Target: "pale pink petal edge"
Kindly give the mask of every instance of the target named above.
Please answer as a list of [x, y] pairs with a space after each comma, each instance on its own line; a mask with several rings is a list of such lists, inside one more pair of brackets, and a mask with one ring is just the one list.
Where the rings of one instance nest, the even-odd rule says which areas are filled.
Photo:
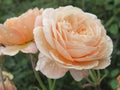
[[28, 44], [26, 48], [21, 49], [22, 52], [25, 53], [33, 53], [33, 54], [37, 53], [38, 50], [35, 43], [33, 42], [32, 42]]
[[98, 66], [94, 67], [94, 69], [104, 69], [108, 66], [109, 66], [111, 62], [110, 57], [106, 58], [104, 58], [100, 60], [99, 61], [99, 62]]
[[57, 65], [55, 61], [51, 60], [43, 55], [41, 53], [39, 56], [39, 60], [38, 61], [35, 69], [37, 70], [35, 71], [39, 71], [43, 73], [41, 74], [43, 74], [47, 77], [53, 79], [58, 79], [64, 76], [65, 74], [68, 70], [68, 69], [60, 67], [61, 66]]
[[73, 79], [77, 81], [81, 81], [81, 80], [89, 75], [89, 71], [87, 70], [80, 70], [70, 69], [70, 74], [72, 75]]
[[19, 45], [7, 46], [0, 49], [2, 50], [0, 50], [3, 55], [7, 55], [12, 56], [16, 55], [19, 51], [22, 51], [24, 53], [36, 53], [37, 51], [37, 50], [36, 46], [34, 42], [31, 42], [23, 45]]

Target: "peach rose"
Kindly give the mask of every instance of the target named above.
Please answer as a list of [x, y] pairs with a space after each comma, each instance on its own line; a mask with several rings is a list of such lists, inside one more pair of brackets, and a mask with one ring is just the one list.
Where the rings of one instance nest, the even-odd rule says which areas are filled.
[[42, 15], [41, 14], [42, 11], [41, 11], [36, 8], [32, 10], [32, 9], [29, 10], [20, 16], [18, 17], [14, 17], [6, 20], [4, 24], [0, 24], [0, 44], [4, 45], [6, 47], [2, 49], [1, 48], [1, 52], [6, 55], [11, 55], [11, 56], [16, 54], [20, 51], [24, 52], [25, 53], [36, 53], [37, 51], [37, 49], [35, 43], [32, 41], [34, 40], [33, 36], [33, 32], [35, 20], [38, 15]]
[[[43, 74], [50, 78], [59, 78], [63, 76], [69, 70], [74, 79], [78, 81], [82, 79], [85, 76], [87, 76], [87, 70], [90, 69], [103, 69], [109, 65], [110, 63], [110, 56], [112, 52], [113, 48], [112, 40], [111, 40], [109, 36], [106, 35], [106, 31], [100, 20], [94, 15], [86, 12], [84, 12], [80, 9], [72, 6], [67, 6], [65, 7], [61, 7], [56, 9], [50, 8], [44, 10], [42, 14], [42, 16], [37, 17], [36, 23], [36, 27], [34, 30], [34, 36], [37, 47], [42, 55], [39, 56], [39, 60], [36, 67], [36, 70], [40, 70]], [[41, 24], [41, 19], [42, 21], [42, 27], [40, 26]]]

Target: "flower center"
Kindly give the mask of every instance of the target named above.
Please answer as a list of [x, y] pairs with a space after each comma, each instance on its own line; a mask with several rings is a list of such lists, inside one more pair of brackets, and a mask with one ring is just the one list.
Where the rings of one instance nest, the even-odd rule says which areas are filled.
[[87, 34], [86, 27], [83, 25], [75, 31], [79, 34], [86, 35]]

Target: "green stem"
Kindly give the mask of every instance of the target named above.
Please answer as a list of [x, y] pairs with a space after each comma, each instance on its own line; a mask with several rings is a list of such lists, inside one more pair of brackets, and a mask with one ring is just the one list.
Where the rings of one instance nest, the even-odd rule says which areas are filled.
[[97, 70], [97, 73], [99, 80], [101, 76], [100, 74], [100, 70]]
[[48, 78], [48, 80], [49, 90], [54, 90], [55, 88], [56, 80], [53, 80], [52, 82], [52, 80]]
[[98, 76], [95, 70], [91, 70], [94, 76], [94, 78], [97, 78]]
[[56, 80], [53, 80], [52, 89], [50, 90], [55, 90], [55, 88]]
[[90, 76], [93, 82], [95, 82], [96, 77], [92, 70], [89, 70]]
[[51, 79], [48, 78], [47, 81], [48, 79], [49, 90], [51, 90], [52, 83]]
[[86, 80], [87, 81], [91, 84], [93, 84], [93, 82], [87, 77], [85, 78]]
[[[90, 71], [90, 76], [92, 80], [92, 83], [95, 88], [95, 90], [101, 90], [100, 85], [101, 81], [101, 77], [99, 69], [96, 73], [94, 70], [90, 70], [89, 73]], [[90, 81], [89, 80], [89, 82], [90, 82]]]
[[39, 78], [39, 74], [35, 69], [35, 67], [34, 58], [32, 54], [30, 54], [30, 58], [32, 65], [33, 71], [37, 80], [39, 84], [42, 89], [43, 90], [47, 90], [40, 77]]
[[108, 75], [106, 74], [105, 74], [100, 78], [100, 82]]

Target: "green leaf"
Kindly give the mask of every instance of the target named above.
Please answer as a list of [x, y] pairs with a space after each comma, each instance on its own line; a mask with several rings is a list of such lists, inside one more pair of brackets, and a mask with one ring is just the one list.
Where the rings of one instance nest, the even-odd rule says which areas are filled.
[[116, 70], [112, 70], [112, 72], [110, 74], [111, 77], [116, 77], [119, 73], [119, 69], [114, 69]]
[[110, 28], [109, 32], [110, 30], [110, 33], [115, 34], [119, 33], [118, 32], [118, 25], [117, 24], [113, 24]]
[[113, 90], [117, 87], [118, 83], [116, 79], [114, 79], [109, 82], [111, 83], [109, 83], [112, 89]]

